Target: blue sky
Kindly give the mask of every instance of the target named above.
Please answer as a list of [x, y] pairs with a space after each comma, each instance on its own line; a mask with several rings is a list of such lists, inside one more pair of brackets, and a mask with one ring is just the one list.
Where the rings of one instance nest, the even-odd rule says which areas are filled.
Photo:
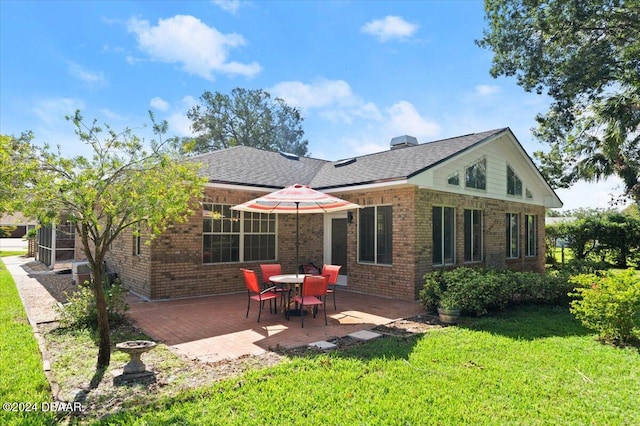
[[[0, 134], [15, 134], [32, 129], [39, 144], [60, 145], [63, 153], [69, 156], [88, 153], [64, 117], [79, 109], [88, 120], [96, 119], [118, 130], [129, 127], [146, 136], [149, 110], [169, 122], [169, 133], [184, 136], [191, 134], [186, 112], [205, 91], [228, 93], [235, 87], [261, 88], [299, 108], [305, 118], [303, 125], [312, 157], [334, 160], [388, 149], [390, 138], [408, 133], [423, 142], [509, 126], [529, 154], [546, 147], [531, 137], [535, 114], [546, 111], [547, 97], [526, 93], [510, 78], [493, 79], [489, 74], [492, 53], [474, 45], [485, 27], [482, 1], [40, 1], [1, 0], [0, 9]], [[566, 208], [605, 207], [617, 183], [611, 180], [600, 184], [580, 184], [571, 189], [557, 191]]]

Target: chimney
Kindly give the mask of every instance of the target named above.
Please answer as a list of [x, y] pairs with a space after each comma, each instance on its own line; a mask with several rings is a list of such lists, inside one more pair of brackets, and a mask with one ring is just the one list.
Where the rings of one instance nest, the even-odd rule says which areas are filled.
[[392, 138], [390, 142], [390, 146], [391, 150], [418, 145], [418, 141], [415, 137], [407, 135], [402, 135], [404, 136], [400, 136]]

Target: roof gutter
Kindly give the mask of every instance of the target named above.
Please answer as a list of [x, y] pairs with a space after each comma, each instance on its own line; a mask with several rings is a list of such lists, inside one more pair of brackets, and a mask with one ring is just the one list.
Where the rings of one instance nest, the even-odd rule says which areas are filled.
[[405, 177], [388, 180], [364, 182], [346, 185], [314, 188], [327, 194], [335, 193], [354, 192], [358, 191], [376, 189], [384, 189], [392, 187], [411, 185]]

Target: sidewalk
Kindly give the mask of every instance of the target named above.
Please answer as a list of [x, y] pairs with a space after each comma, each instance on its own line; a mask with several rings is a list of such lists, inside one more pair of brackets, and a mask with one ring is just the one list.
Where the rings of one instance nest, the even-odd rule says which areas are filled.
[[55, 299], [33, 276], [39, 274], [52, 272], [48, 271], [42, 272], [38, 271], [24, 270], [23, 265], [32, 261], [34, 259], [18, 256], [2, 257], [3, 261], [14, 280], [30, 323], [37, 333], [37, 324], [53, 322], [57, 320], [58, 316], [54, 308], [58, 304]]

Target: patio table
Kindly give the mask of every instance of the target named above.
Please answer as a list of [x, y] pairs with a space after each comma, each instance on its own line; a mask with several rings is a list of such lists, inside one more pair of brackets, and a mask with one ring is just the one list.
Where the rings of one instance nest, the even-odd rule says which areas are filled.
[[[286, 285], [291, 290], [297, 290], [304, 281], [305, 277], [311, 274], [283, 274], [281, 275], [274, 275], [269, 278], [270, 281], [276, 283]], [[287, 303], [285, 313], [287, 320], [292, 313], [294, 316], [303, 314], [297, 307], [294, 310], [290, 309], [290, 291], [288, 292]]]

